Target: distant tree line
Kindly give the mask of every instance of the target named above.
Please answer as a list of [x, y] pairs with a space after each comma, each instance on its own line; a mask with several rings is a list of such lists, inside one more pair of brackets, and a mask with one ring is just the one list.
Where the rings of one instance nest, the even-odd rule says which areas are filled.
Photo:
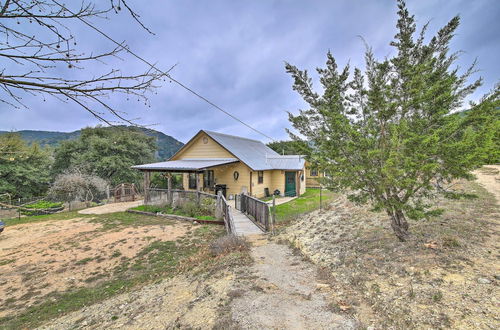
[[15, 132], [0, 135], [0, 194], [7, 193], [14, 197], [27, 197], [43, 195], [52, 187], [60, 193], [83, 182], [89, 183], [89, 187], [80, 184], [75, 190], [75, 194], [87, 200], [97, 186], [101, 191], [104, 182], [111, 186], [124, 182], [140, 184], [142, 178], [141, 173], [131, 168], [132, 165], [151, 162], [155, 160], [156, 145], [154, 137], [148, 136], [135, 127], [97, 127], [93, 128], [85, 128], [77, 139], [64, 141], [56, 148], [48, 147], [42, 148], [36, 143], [28, 144]]

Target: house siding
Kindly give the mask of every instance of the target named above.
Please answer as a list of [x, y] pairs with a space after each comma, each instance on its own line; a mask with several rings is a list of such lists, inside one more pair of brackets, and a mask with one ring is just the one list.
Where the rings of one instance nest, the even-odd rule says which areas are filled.
[[[194, 158], [235, 158], [235, 156], [230, 153], [205, 133], [201, 133], [195, 140], [191, 141], [189, 145], [183, 150], [174, 156], [171, 160], [187, 159]], [[208, 139], [206, 144], [202, 141], [205, 136]]]
[[310, 163], [306, 162], [305, 166], [306, 178], [306, 186], [309, 188], [315, 188], [320, 187], [320, 183], [318, 179], [325, 177], [323, 171], [318, 170], [317, 172], [318, 176], [313, 176], [309, 175], [311, 174], [312, 167]]

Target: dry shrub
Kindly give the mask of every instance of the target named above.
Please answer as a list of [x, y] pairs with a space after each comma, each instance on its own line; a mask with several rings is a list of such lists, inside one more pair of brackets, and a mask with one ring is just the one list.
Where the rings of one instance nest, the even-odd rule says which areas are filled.
[[223, 255], [228, 253], [237, 251], [241, 252], [243, 251], [247, 251], [251, 248], [245, 238], [232, 234], [217, 238], [211, 245], [210, 250], [212, 255], [217, 256]]

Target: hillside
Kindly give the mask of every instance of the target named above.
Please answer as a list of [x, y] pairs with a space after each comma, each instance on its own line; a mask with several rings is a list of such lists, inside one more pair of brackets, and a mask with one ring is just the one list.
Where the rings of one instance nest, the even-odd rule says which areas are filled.
[[[42, 131], [32, 130], [22, 130], [16, 132], [21, 135], [23, 139], [30, 143], [36, 142], [42, 146], [57, 146], [62, 141], [78, 138], [80, 134], [80, 130], [72, 132]], [[145, 128], [136, 128], [149, 136], [155, 137], [157, 142], [158, 149], [156, 157], [160, 160], [165, 160], [171, 157], [179, 148], [183, 146], [183, 143], [168, 135], [156, 130]], [[0, 131], [0, 135], [8, 132], [6, 131]]]

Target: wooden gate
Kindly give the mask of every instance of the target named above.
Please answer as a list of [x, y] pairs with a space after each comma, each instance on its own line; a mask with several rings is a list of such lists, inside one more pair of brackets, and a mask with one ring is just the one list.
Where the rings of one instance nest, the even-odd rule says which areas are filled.
[[115, 187], [113, 192], [114, 202], [120, 202], [135, 201], [138, 196], [138, 194], [134, 184], [127, 183], [123, 183], [121, 184], [120, 184]]
[[235, 196], [235, 205], [237, 209], [244, 213], [260, 228], [264, 231], [268, 231], [270, 228], [270, 213], [268, 204], [258, 199], [252, 197], [245, 194], [240, 194]]

